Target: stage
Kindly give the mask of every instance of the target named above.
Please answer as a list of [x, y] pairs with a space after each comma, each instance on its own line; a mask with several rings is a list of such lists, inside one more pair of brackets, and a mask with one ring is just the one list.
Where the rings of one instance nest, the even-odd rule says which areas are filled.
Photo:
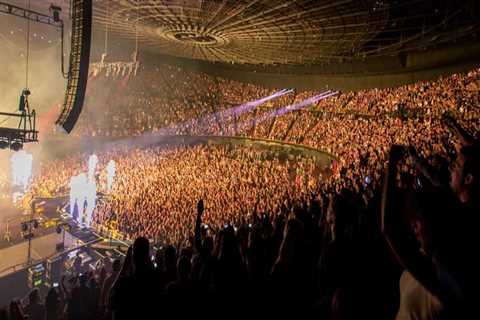
[[0, 201], [0, 249], [14, 245], [23, 242], [25, 240], [22, 234], [21, 226], [22, 222], [34, 218], [39, 222], [39, 227], [34, 230], [35, 237], [40, 237], [56, 231], [55, 230], [56, 225], [61, 219], [60, 214], [55, 207], [58, 202], [54, 199], [50, 201], [42, 202], [41, 210], [38, 210], [32, 217], [31, 210], [26, 211], [16, 207], [12, 204], [11, 199]]
[[[66, 213], [59, 209], [65, 204], [66, 198], [54, 198], [50, 199], [35, 199], [39, 205], [34, 215], [29, 212], [25, 212], [8, 203], [3, 202], [0, 208], [1, 215], [0, 220], [0, 277], [7, 275], [26, 266], [28, 257], [28, 241], [24, 236], [25, 232], [22, 232], [21, 226], [22, 222], [33, 218], [40, 222], [37, 229], [32, 229], [33, 237], [31, 243], [31, 262], [40, 261], [69, 250], [90, 243], [101, 241], [101, 237], [89, 229], [79, 227], [75, 221]], [[64, 248], [57, 251], [57, 245], [63, 243], [63, 236], [65, 234]], [[59, 229], [60, 233], [57, 233], [57, 226], [62, 225], [66, 227]]]
[[[24, 241], [14, 245], [4, 248], [0, 250], [0, 277], [4, 276], [8, 274], [24, 267], [27, 263], [28, 249], [28, 241]], [[55, 232], [39, 237], [33, 238], [31, 242], [31, 259], [34, 261], [44, 260], [60, 252], [56, 250], [57, 244], [62, 243], [63, 235]], [[72, 249], [82, 244], [84, 242], [67, 232], [65, 234], [65, 250]]]

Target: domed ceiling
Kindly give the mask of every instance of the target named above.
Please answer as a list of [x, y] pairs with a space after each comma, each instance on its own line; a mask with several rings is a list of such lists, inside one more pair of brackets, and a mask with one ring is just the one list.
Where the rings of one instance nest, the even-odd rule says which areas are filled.
[[147, 1], [120, 0], [116, 1], [94, 1], [94, 23], [98, 33], [105, 29], [109, 36], [118, 36], [128, 39], [138, 39], [140, 48], [174, 56], [226, 63], [302, 65], [336, 61], [344, 61], [369, 57], [395, 55], [405, 51], [419, 50], [449, 42], [460, 40], [478, 32], [479, 26], [475, 1], [426, 0], [304, 0], [290, 1], [268, 0], [155, 0]]

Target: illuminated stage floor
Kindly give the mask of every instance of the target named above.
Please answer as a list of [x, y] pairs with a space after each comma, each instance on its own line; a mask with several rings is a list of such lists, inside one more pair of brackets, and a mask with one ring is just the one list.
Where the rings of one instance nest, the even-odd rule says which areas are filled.
[[[0, 250], [0, 277], [5, 275], [14, 271], [13, 267], [17, 265], [16, 270], [21, 269], [22, 265], [26, 263], [28, 252], [28, 240], [20, 243]], [[32, 240], [31, 251], [31, 256], [33, 260], [45, 259], [57, 253], [56, 249], [56, 245], [62, 242], [62, 234], [52, 233], [40, 237], [36, 237]], [[79, 239], [67, 232], [65, 234], [65, 249], [72, 248], [79, 244]]]

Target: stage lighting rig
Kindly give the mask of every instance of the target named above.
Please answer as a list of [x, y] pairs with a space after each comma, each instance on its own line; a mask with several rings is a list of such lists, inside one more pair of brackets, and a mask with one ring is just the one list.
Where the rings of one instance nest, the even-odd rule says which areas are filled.
[[[105, 32], [105, 42], [104, 51], [99, 62], [93, 63], [90, 65], [91, 73], [94, 77], [105, 71], [105, 77], [129, 76], [131, 75], [136, 76], [139, 68], [140, 64], [138, 60], [138, 32], [139, 10], [139, 4], [137, 1], [136, 5], [135, 34], [135, 47], [131, 56], [131, 61], [125, 61], [107, 62], [105, 61], [108, 56], [108, 50], [109, 28], [108, 24], [106, 25]], [[106, 9], [106, 15], [107, 20], [111, 19], [109, 12], [109, 5], [107, 2]]]
[[127, 62], [122, 61], [118, 62], [105, 62], [105, 58], [108, 57], [106, 53], [102, 54], [102, 58], [99, 62], [93, 63], [90, 66], [91, 71], [89, 72], [94, 76], [96, 76], [104, 71], [106, 77], [112, 76], [113, 77], [121, 76], [132, 75], [136, 76], [140, 65], [139, 61], [137, 59], [138, 55], [135, 51], [131, 56], [133, 61]]
[[44, 14], [7, 3], [0, 1], [0, 13], [9, 14], [21, 18], [26, 19], [28, 24], [27, 31], [26, 58], [26, 84], [20, 96], [18, 109], [19, 113], [10, 113], [0, 112], [0, 124], [4, 123], [10, 118], [19, 118], [19, 123], [17, 128], [7, 127], [0, 127], [0, 149], [5, 149], [9, 148], [15, 151], [22, 149], [25, 143], [34, 142], [38, 142], [38, 132], [36, 129], [36, 115], [35, 110], [30, 109], [28, 99], [31, 93], [28, 87], [28, 81], [29, 71], [28, 67], [30, 35], [30, 22], [47, 24], [55, 27], [61, 30], [62, 54], [61, 52], [62, 62], [62, 73], [65, 77], [63, 70], [63, 22], [60, 18], [61, 7], [53, 5], [50, 8], [52, 16]]
[[25, 143], [34, 142], [38, 142], [38, 132], [36, 129], [36, 111], [30, 109], [28, 97], [29, 97], [31, 93], [29, 89], [23, 89], [19, 101], [19, 113], [10, 113], [0, 112], [0, 123], [3, 123], [10, 118], [18, 118], [19, 120], [17, 128], [11, 127], [0, 127], [0, 149], [5, 149], [9, 148], [15, 151], [20, 151]]
[[23, 144], [17, 141], [15, 142], [13, 142], [10, 147], [11, 149], [11, 150], [15, 151], [15, 152], [20, 150], [23, 149]]
[[[62, 75], [67, 79], [67, 87], [63, 107], [60, 115], [55, 124], [63, 127], [65, 131], [69, 133], [75, 125], [82, 110], [88, 75], [90, 53], [92, 18], [92, 0], [71, 0], [70, 4], [72, 24], [70, 57], [68, 74], [64, 71], [63, 50], [64, 44], [63, 40], [64, 36], [64, 24], [60, 17], [61, 7], [51, 4], [50, 9], [51, 16], [36, 12], [32, 10], [19, 7], [0, 1], [0, 13], [4, 13], [26, 19], [30, 21], [52, 25], [60, 29], [61, 33], [61, 63]], [[0, 140], [6, 140], [10, 144], [10, 137], [5, 137], [0, 133]], [[27, 35], [27, 45], [29, 38]], [[27, 51], [27, 60], [28, 58], [28, 49]]]

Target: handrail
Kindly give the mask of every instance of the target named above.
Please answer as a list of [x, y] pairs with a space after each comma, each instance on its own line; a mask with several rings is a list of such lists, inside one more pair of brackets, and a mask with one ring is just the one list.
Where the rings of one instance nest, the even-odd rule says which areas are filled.
[[[0, 276], [4, 276], [7, 274], [23, 269], [25, 269], [31, 266], [53, 258], [59, 256], [67, 254], [72, 251], [77, 250], [80, 248], [88, 246], [100, 241], [101, 241], [102, 237], [97, 237], [96, 239], [72, 248], [65, 250], [61, 252], [56, 252], [46, 257], [31, 261], [30, 264], [26, 264], [25, 262], [10, 266], [1, 270], [0, 271]], [[22, 266], [22, 268], [16, 269], [20, 266]], [[7, 273], [9, 270], [13, 269], [12, 271]]]
[[[160, 135], [156, 136], [154, 132], [150, 132], [149, 138], [167, 139], [170, 138], [192, 138], [209, 139], [222, 139], [226, 140], [230, 139], [237, 140], [243, 140], [247, 141], [273, 143], [278, 145], [289, 146], [301, 149], [312, 151], [316, 153], [325, 155], [329, 158], [338, 160], [338, 157], [321, 149], [317, 149], [308, 145], [291, 143], [279, 140], [258, 138], [237, 136], [219, 135]], [[123, 141], [128, 139], [128, 143], [134, 143], [136, 139], [141, 139], [145, 136], [124, 136], [122, 137], [117, 137], [113, 139], [110, 137], [79, 137], [77, 141], [88, 140], [88, 146], [91, 147], [93, 143], [98, 143], [103, 144], [112, 143], [120, 145]], [[56, 141], [57, 146], [62, 141], [58, 140], [51, 140], [50, 143]], [[77, 144], [72, 144], [71, 139], [70, 139], [67, 145], [79, 145]], [[154, 145], [158, 142], [152, 142], [151, 145]]]

